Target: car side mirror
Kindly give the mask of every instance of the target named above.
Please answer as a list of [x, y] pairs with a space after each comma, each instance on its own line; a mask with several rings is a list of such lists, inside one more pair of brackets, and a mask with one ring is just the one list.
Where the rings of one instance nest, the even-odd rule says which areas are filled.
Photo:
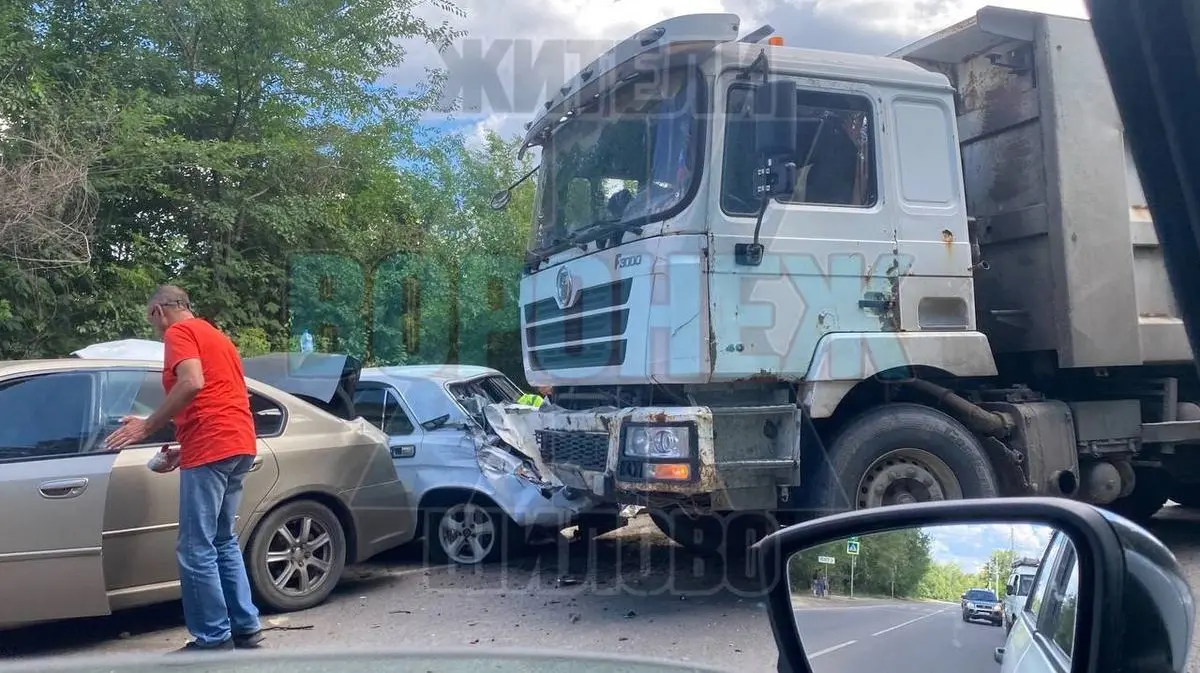
[[449, 414], [445, 414], [435, 418], [421, 423], [422, 428], [427, 431], [434, 431], [444, 426], [451, 418]]
[[[989, 498], [930, 502], [853, 511], [815, 519], [774, 532], [751, 547], [768, 599], [769, 615], [779, 653], [778, 670], [817, 673], [855, 668], [858, 662], [920, 657], [928, 650], [929, 661], [904, 661], [906, 668], [936, 670], [963, 666], [941, 660], [947, 650], [933, 641], [917, 649], [896, 644], [931, 638], [997, 640], [997, 635], [969, 635], [966, 629], [1006, 626], [1001, 603], [993, 598], [956, 604], [952, 597], [967, 587], [986, 588], [1009, 564], [1011, 539], [1026, 540], [1021, 552], [1042, 559], [1044, 582], [1034, 585], [1043, 617], [1050, 615], [1057, 637], [1070, 637], [1073, 673], [1134, 669], [1182, 673], [1185, 669], [1195, 615], [1192, 593], [1173, 554], [1146, 530], [1120, 516], [1088, 504], [1063, 498]], [[1018, 618], [995, 657], [1007, 656], [1008, 649], [1020, 660], [1033, 640], [1025, 620]], [[939, 598], [943, 603], [902, 601], [903, 597]], [[946, 566], [966, 563], [969, 567], [960, 574]], [[984, 540], [984, 549], [962, 542]]]

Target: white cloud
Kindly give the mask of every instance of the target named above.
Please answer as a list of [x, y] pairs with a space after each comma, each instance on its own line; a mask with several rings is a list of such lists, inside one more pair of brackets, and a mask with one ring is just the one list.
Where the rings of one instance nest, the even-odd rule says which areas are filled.
[[[687, 13], [730, 12], [740, 15], [743, 33], [769, 22], [789, 45], [883, 55], [924, 35], [966, 18], [985, 5], [1030, 9], [1072, 16], [1087, 16], [1083, 0], [598, 0], [511, 0], [501, 3], [490, 0], [457, 0], [467, 18], [451, 17], [453, 24], [469, 33], [444, 56], [425, 44], [408, 44], [409, 56], [405, 65], [385, 77], [392, 82], [414, 85], [423, 79], [426, 68], [452, 68], [461, 66], [456, 56], [476, 52], [476, 67], [459, 67], [456, 80], [468, 90], [472, 109], [459, 111], [455, 116], [494, 129], [507, 136], [519, 133], [551, 91], [614, 43], [655, 22]], [[434, 10], [427, 8], [420, 13], [435, 19]]]
[[1041, 558], [1053, 530], [1044, 526], [1029, 524], [966, 524], [930, 527], [923, 530], [932, 537], [931, 552], [936, 562], [953, 562], [968, 572], [978, 572], [988, 560], [993, 551], [1013, 549], [1017, 557]]

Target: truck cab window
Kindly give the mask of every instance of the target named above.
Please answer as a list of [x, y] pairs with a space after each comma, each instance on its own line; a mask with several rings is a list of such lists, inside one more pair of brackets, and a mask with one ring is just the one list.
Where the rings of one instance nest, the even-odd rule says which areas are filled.
[[[864, 96], [801, 90], [797, 97], [798, 128], [797, 143], [792, 159], [797, 164], [797, 179], [793, 194], [780, 200], [788, 203], [858, 207], [871, 207], [877, 200], [873, 117], [871, 103]], [[743, 84], [729, 89], [726, 108], [727, 116], [722, 182], [721, 206], [726, 213], [739, 216], [754, 216], [760, 206], [753, 192], [753, 174], [756, 158], [743, 148], [754, 147], [754, 127], [746, 120], [752, 89]]]

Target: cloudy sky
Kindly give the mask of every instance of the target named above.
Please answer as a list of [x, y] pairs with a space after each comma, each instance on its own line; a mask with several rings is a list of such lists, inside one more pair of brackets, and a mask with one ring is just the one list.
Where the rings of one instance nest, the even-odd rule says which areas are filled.
[[953, 562], [967, 572], [978, 572], [995, 549], [1009, 549], [1011, 529], [1011, 542], [1018, 557], [1026, 556], [1040, 559], [1053, 531], [1046, 527], [1026, 524], [1012, 525], [983, 525], [975, 524], [932, 527], [923, 530], [933, 538], [932, 551], [935, 561], [940, 563]]
[[[467, 18], [449, 17], [429, 7], [420, 12], [427, 17], [451, 18], [453, 24], [469, 33], [445, 54], [420, 44], [411, 45], [405, 66], [386, 75], [389, 81], [403, 85], [419, 83], [428, 67], [450, 71], [457, 89], [468, 92], [469, 108], [457, 113], [455, 125], [477, 134], [490, 127], [506, 135], [518, 132], [547, 94], [611, 45], [660, 20], [687, 13], [730, 12], [740, 15], [743, 34], [768, 23], [789, 45], [883, 55], [928, 34], [967, 18], [984, 5], [1029, 9], [1085, 18], [1084, 0], [800, 0], [504, 0], [456, 0]], [[463, 66], [463, 60], [473, 61], [474, 66]]]

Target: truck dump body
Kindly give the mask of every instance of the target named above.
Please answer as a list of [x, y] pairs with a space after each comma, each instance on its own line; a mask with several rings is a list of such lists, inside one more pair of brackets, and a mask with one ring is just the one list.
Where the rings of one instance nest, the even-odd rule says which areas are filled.
[[1090, 25], [1086, 20], [988, 7], [972, 18], [892, 54], [947, 76], [955, 88], [967, 210], [974, 219], [982, 264], [974, 275], [978, 324], [998, 356], [1052, 352], [1061, 368], [1110, 367], [1191, 362], [1191, 354], [1138, 177], [1124, 142], [1120, 120]]

